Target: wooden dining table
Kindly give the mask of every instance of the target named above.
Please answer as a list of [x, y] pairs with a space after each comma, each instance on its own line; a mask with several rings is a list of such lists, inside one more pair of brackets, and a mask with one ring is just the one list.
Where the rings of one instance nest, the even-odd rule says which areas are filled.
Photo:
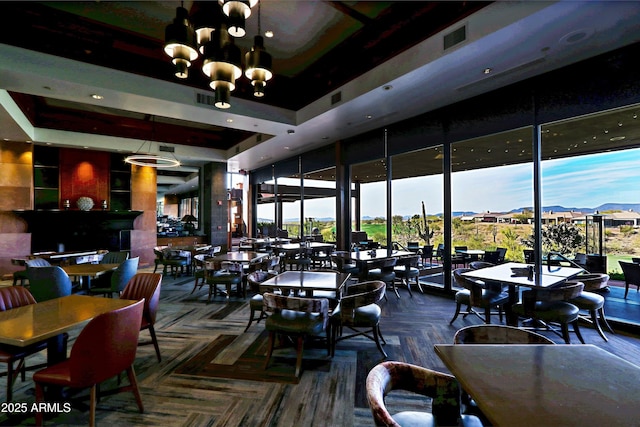
[[636, 425], [640, 417], [640, 407], [637, 402], [638, 386], [640, 382], [640, 367], [593, 345], [488, 345], [474, 344], [470, 345], [435, 345], [435, 352], [494, 426], [536, 426], [579, 426], [583, 427], [620, 426]]
[[313, 297], [313, 291], [335, 291], [338, 300], [346, 283], [350, 278], [350, 274], [346, 273], [321, 271], [306, 271], [286, 271], [271, 278], [260, 284], [261, 290], [269, 290], [275, 288], [280, 289], [284, 292], [293, 290], [298, 295], [304, 294], [307, 297]]
[[135, 301], [129, 300], [106, 298], [101, 298], [83, 295], [72, 295], [23, 306], [0, 312], [0, 343], [21, 347], [46, 340], [48, 344], [47, 359], [48, 364], [54, 364], [66, 358], [63, 347], [61, 334], [80, 324], [89, 320], [98, 315], [133, 304]]
[[99, 277], [118, 268], [119, 264], [115, 263], [101, 264], [92, 264], [87, 263], [83, 264], [77, 264], [60, 267], [71, 277], [79, 277], [82, 283], [82, 287], [86, 290], [90, 289], [92, 279]]

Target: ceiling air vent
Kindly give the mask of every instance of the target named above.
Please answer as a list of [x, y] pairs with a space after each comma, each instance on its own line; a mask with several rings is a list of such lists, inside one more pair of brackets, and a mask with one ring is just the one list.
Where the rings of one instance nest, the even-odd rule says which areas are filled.
[[341, 92], [337, 92], [331, 96], [331, 105], [333, 105], [341, 101]]
[[174, 153], [175, 151], [175, 147], [171, 146], [163, 146], [161, 145], [158, 147], [159, 151], [163, 152], [167, 152]]
[[205, 105], [213, 107], [215, 106], [215, 97], [213, 94], [198, 92], [195, 93], [196, 97], [196, 103], [201, 105]]
[[446, 50], [466, 40], [466, 25], [465, 25], [443, 36], [443, 49]]

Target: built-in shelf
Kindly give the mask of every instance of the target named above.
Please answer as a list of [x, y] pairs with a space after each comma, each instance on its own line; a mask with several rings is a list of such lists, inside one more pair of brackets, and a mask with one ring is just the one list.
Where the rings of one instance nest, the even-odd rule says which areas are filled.
[[31, 252], [58, 250], [62, 245], [65, 249], [74, 251], [83, 250], [105, 249], [112, 250], [130, 250], [130, 233], [134, 228], [134, 221], [143, 211], [128, 211], [93, 210], [89, 211], [49, 209], [41, 210], [17, 210], [13, 212], [27, 222], [32, 244]]

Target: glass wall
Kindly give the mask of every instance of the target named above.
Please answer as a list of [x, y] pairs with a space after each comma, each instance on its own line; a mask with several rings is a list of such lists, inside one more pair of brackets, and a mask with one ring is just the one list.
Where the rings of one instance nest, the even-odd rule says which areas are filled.
[[352, 243], [364, 245], [368, 240], [370, 244], [383, 246], [387, 245], [387, 196], [386, 185], [387, 167], [384, 158], [371, 162], [352, 165], [351, 181], [354, 187], [352, 202], [352, 232], [359, 232], [351, 237]]
[[552, 250], [562, 252], [566, 257], [580, 259], [586, 254], [588, 262], [587, 269], [592, 272], [622, 273], [618, 261], [631, 261], [631, 257], [640, 257], [640, 238], [636, 235], [640, 222], [640, 168], [640, 151], [636, 143], [640, 130], [637, 115], [640, 110], [639, 104], [627, 107], [549, 124], [542, 126], [542, 163], [543, 229], [556, 231], [545, 234], [556, 238], [543, 238], [543, 251]]
[[443, 202], [443, 188], [442, 145], [426, 149], [398, 155], [392, 157], [392, 209], [393, 215], [392, 240], [407, 249], [410, 242], [418, 243], [421, 248], [426, 245], [437, 247], [437, 243], [442, 243], [443, 226], [442, 222]]
[[[505, 258], [514, 261], [524, 261], [523, 240], [531, 236], [534, 205], [533, 195], [532, 128], [521, 129], [455, 143], [451, 147], [451, 166], [452, 248], [459, 247], [483, 251], [494, 251], [498, 248], [506, 249]], [[483, 258], [483, 254], [466, 256], [466, 260]]]
[[305, 194], [304, 211], [304, 235], [309, 236], [316, 240], [336, 242], [336, 204], [335, 193], [336, 189], [335, 178], [335, 168], [330, 168], [324, 170], [306, 173], [304, 181]]

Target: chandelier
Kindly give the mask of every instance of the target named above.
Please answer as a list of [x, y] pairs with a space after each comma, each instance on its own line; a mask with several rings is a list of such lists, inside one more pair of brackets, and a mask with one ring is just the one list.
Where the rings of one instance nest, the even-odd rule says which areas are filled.
[[[123, 160], [127, 163], [139, 166], [147, 166], [157, 168], [159, 169], [176, 167], [180, 166], [179, 160], [173, 155], [173, 157], [169, 157], [153, 154], [151, 153], [152, 149], [152, 142], [155, 138], [155, 117], [152, 117], [151, 128], [151, 139], [143, 142], [137, 151], [131, 155], [128, 156]], [[144, 150], [145, 145], [148, 145], [148, 150]]]
[[271, 70], [272, 60], [264, 46], [264, 40], [260, 34], [260, 5], [257, 0], [218, 0], [218, 2], [194, 2], [194, 12], [191, 18], [182, 5], [176, 9], [176, 16], [173, 22], [166, 27], [164, 49], [176, 67], [175, 76], [183, 79], [188, 77], [188, 70], [196, 59], [202, 58], [201, 70], [210, 80], [209, 84], [215, 93], [215, 107], [222, 109], [230, 108], [230, 93], [236, 88], [236, 80], [242, 76], [242, 55], [240, 49], [234, 44], [234, 38], [242, 37], [246, 34], [245, 21], [251, 14], [251, 8], [258, 4], [258, 34], [254, 38], [254, 45], [245, 56], [245, 75], [254, 88], [254, 96], [263, 98], [266, 82], [274, 76]]

